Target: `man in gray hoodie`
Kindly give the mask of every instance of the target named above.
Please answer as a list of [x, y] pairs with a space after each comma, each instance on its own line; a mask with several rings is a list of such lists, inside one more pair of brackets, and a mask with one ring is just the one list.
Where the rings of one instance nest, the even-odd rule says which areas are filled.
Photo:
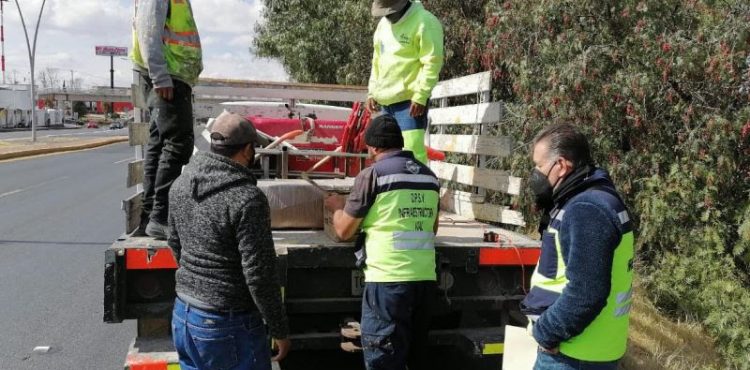
[[169, 234], [168, 242], [179, 265], [176, 275], [176, 297], [172, 322], [173, 338], [182, 369], [271, 370], [271, 356], [264, 321], [279, 350], [274, 362], [283, 359], [290, 349], [288, 322], [283, 305], [277, 270], [277, 261], [271, 232], [269, 204], [248, 167], [253, 165], [257, 134], [251, 123], [238, 115], [225, 112], [215, 120], [211, 129], [211, 152], [198, 152], [174, 183], [170, 191]]

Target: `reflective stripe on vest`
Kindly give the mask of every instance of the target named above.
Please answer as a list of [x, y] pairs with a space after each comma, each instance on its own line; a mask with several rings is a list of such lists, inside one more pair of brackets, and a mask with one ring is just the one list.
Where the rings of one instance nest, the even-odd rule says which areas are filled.
[[[376, 196], [373, 204], [362, 222], [362, 227], [366, 234], [365, 244], [367, 253], [365, 280], [371, 282], [436, 281], [435, 267], [434, 224], [438, 216], [439, 184], [436, 177], [410, 156], [408, 158], [396, 156], [379, 161], [375, 165], [375, 172], [378, 176], [375, 181], [376, 189]], [[419, 169], [425, 173], [404, 173], [404, 166]], [[393, 173], [399, 168], [403, 173]]]
[[[190, 3], [185, 0], [169, 0], [170, 8], [162, 36], [164, 56], [169, 74], [192, 85], [196, 83], [203, 68], [202, 61], [202, 52], [199, 34], [194, 19]], [[141, 52], [137, 31], [134, 26], [133, 31], [133, 44], [131, 57], [134, 63], [144, 69], [148, 69]]]
[[[610, 195], [606, 195], [613, 209], [618, 210], [618, 218], [623, 227], [624, 232], [614, 254], [611, 277], [611, 288], [606, 305], [592, 323], [579, 335], [559, 344], [561, 353], [576, 359], [588, 361], [613, 361], [622, 357], [626, 351], [629, 321], [629, 314], [632, 304], [632, 261], [634, 254], [634, 239], [629, 215], [617, 199]], [[531, 279], [531, 290], [529, 296], [548, 307], [556, 300], [563, 291], [568, 282], [565, 272], [566, 268], [562, 255], [559, 229], [565, 214], [563, 209], [554, 215], [552, 222], [543, 235], [542, 255]], [[555, 271], [551, 276], [553, 266]], [[553, 256], [555, 261], [550, 260]]]

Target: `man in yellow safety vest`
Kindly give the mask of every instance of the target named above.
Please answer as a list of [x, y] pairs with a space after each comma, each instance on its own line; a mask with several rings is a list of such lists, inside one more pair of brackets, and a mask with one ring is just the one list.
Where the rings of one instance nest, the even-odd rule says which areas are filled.
[[131, 57], [135, 68], [140, 73], [142, 93], [146, 98], [150, 115], [150, 134], [144, 160], [144, 177], [143, 208], [139, 233], [163, 239], [167, 236], [168, 196], [171, 184], [180, 173], [183, 165], [187, 164], [192, 154], [194, 143], [192, 103], [192, 88], [203, 68], [201, 43], [189, 0], [137, 0], [133, 29], [133, 44]]
[[542, 249], [540, 258], [531, 280], [531, 290], [522, 303], [522, 311], [530, 318], [531, 331], [540, 348], [534, 370], [615, 370], [627, 347], [629, 316], [632, 303], [632, 289], [634, 245], [633, 226], [629, 213], [607, 172], [593, 165], [587, 138], [574, 127], [565, 123], [548, 126], [535, 137], [533, 144], [533, 161], [535, 166], [529, 179], [529, 184], [538, 204], [549, 213], [549, 223], [542, 228]]

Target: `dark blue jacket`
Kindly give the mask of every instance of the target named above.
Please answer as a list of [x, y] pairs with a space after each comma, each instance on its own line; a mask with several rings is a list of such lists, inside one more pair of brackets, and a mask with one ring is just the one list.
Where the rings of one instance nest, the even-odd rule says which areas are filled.
[[617, 212], [611, 206], [614, 197], [620, 203], [620, 198], [606, 170], [591, 168], [578, 176], [561, 184], [555, 195], [555, 210], [562, 209], [566, 212], [559, 229], [562, 257], [566, 267], [566, 275], [568, 282], [561, 295], [548, 307], [535, 307], [534, 297], [527, 297], [522, 305], [526, 312], [535, 312], [541, 314], [533, 328], [533, 336], [542, 347], [550, 349], [558, 347], [559, 343], [578, 335], [594, 320], [605, 306], [611, 287], [611, 272], [615, 249], [619, 245], [623, 231]]

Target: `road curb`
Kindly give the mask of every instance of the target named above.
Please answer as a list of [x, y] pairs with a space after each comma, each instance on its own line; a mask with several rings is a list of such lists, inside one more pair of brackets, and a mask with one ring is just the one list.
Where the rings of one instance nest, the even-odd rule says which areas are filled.
[[65, 145], [57, 147], [22, 150], [6, 153], [0, 153], [0, 161], [27, 157], [41, 155], [74, 151], [89, 149], [95, 148], [112, 144], [124, 142], [128, 142], [128, 137], [116, 137], [99, 141], [82, 144]]

